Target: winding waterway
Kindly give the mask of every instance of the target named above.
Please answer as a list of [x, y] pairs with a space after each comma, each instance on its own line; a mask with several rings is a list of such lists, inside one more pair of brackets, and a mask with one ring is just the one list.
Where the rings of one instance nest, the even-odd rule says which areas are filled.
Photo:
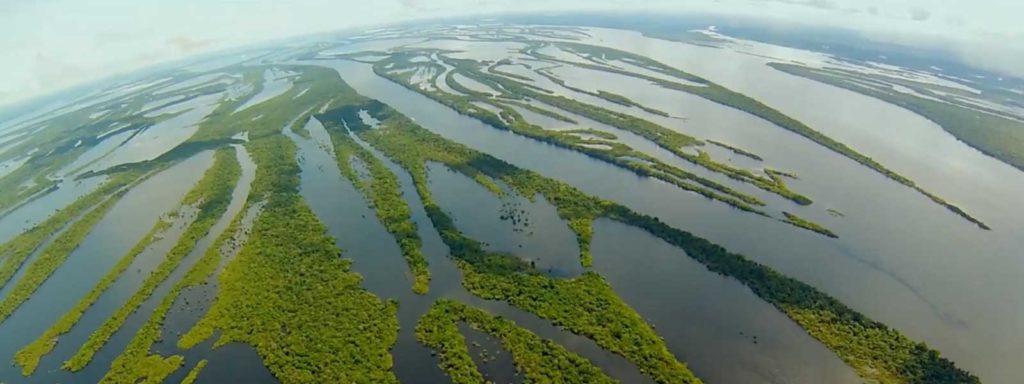
[[[817, 101], [838, 97], [835, 108], [845, 105], [879, 107], [917, 125], [900, 131], [881, 121], [863, 122], [871, 113], [833, 115], [858, 129], [889, 132], [893, 143], [882, 148], [854, 140], [849, 143], [987, 221], [995, 230], [981, 231], [916, 192], [794, 134], [743, 113], [677, 92], [680, 103], [691, 102], [695, 106], [676, 110], [692, 125], [716, 134], [710, 137], [758, 153], [772, 166], [794, 172], [802, 178], [789, 184], [813, 198], [816, 204], [799, 213], [840, 233], [840, 239], [832, 240], [764, 218], [748, 215], [650, 179], [642, 178], [574, 153], [494, 129], [373, 74], [368, 64], [337, 61], [318, 61], [309, 63], [333, 67], [359, 92], [387, 103], [434, 132], [517, 165], [568, 182], [592, 194], [611, 199], [706, 238], [813, 285], [874, 318], [893, 326], [917, 340], [925, 341], [986, 380], [1001, 382], [1015, 374], [1008, 370], [1014, 352], [1023, 348], [1024, 307], [1016, 272], [1024, 269], [1024, 260], [1015, 256], [1024, 243], [1019, 234], [1024, 225], [1024, 218], [1002, 207], [1024, 199], [1013, 191], [1024, 190], [1024, 175], [959, 143], [935, 125], [904, 110], [857, 95], [779, 73], [765, 77], [786, 79], [786, 84], [760, 83], [750, 88], [787, 88], [791, 93], [818, 92]], [[919, 140], [938, 141], [946, 162], [965, 164], [986, 171], [949, 173], [950, 169], [932, 165], [948, 173], [942, 183], [899, 160], [893, 152], [918, 145]], [[848, 139], [835, 126], [808, 117], [814, 104], [795, 105], [777, 102], [780, 97], [762, 97], [765, 103], [790, 113], [842, 141]], [[655, 57], [759, 98], [763, 96], [724, 78], [728, 73], [748, 73], [738, 69], [708, 73], [685, 65], [698, 59], [680, 61]], [[642, 41], [604, 43], [654, 51], [672, 51], [663, 44], [682, 45], [648, 39], [626, 32], [608, 31]], [[735, 53], [720, 60], [746, 62], [745, 71], [775, 71], [746, 55]], [[683, 51], [708, 50], [724, 56], [729, 51], [686, 46]], [[846, 214], [842, 217], [831, 216], [824, 208], [833, 208]], [[826, 350], [818, 358], [833, 359]]]
[[[584, 42], [635, 52], [672, 65], [762, 101], [893, 169], [987, 223], [993, 231], [982, 231], [917, 192], [795, 134], [740, 111], [691, 95], [620, 75], [563, 66], [551, 71], [573, 87], [614, 92], [672, 116], [663, 117], [564, 88], [515, 64], [500, 69], [529, 77], [560, 94], [614, 110], [634, 114], [680, 132], [733, 145], [765, 158], [760, 163], [711, 145], [702, 147], [718, 160], [750, 168], [770, 167], [798, 175], [786, 185], [815, 201], [804, 207], [687, 163], [638, 136], [565, 112], [581, 125], [615, 133], [621, 142], [664, 161], [766, 200], [768, 212], [790, 211], [828, 227], [841, 236], [834, 240], [772, 219], [750, 214], [575, 152], [495, 129], [374, 74], [369, 64], [337, 60], [284, 61], [334, 68], [357, 92], [388, 104], [429, 130], [513, 164], [571, 184], [588, 193], [617, 202], [716, 243], [820, 289], [853, 308], [931, 346], [987, 382], [1010, 383], [1018, 379], [1015, 363], [1024, 352], [1024, 257], [1024, 217], [1016, 207], [1024, 205], [1024, 173], [964, 145], [931, 122], [904, 109], [858, 94], [777, 71], [764, 64], [774, 61], [826, 59], [817, 53], [765, 45], [739, 45], [716, 48], [652, 39], [630, 31], [590, 28]], [[604, 218], [594, 222], [593, 267], [665, 340], [670, 351], [705, 381], [715, 383], [855, 383], [860, 379], [836, 355], [736, 280], [713, 274], [678, 249], [638, 229]], [[315, 118], [306, 123], [311, 139], [283, 130], [298, 147], [302, 194], [361, 278], [363, 287], [379, 297], [399, 301], [399, 336], [392, 350], [394, 374], [403, 382], [448, 382], [433, 353], [415, 340], [415, 324], [438, 298], [453, 298], [504, 317], [589, 359], [612, 377], [627, 383], [651, 382], [635, 365], [543, 319], [502, 302], [480, 300], [461, 287], [462, 276], [424, 210], [408, 173], [356, 138], [397, 175], [417, 228], [432, 277], [428, 295], [413, 294], [411, 275], [398, 247], [360, 191], [339, 173], [328, 132]], [[148, 179], [123, 197], [36, 294], [0, 325], [0, 360], [11, 361], [15, 352], [38, 336], [78, 300], [136, 242], [160, 215], [168, 213], [211, 163], [211, 152], [204, 152]], [[465, 176], [436, 163], [428, 163], [428, 188], [461, 230], [491, 251], [512, 253], [535, 263], [539, 270], [559, 279], [584, 273], [574, 235], [543, 196], [496, 195]], [[176, 241], [191, 217], [187, 212], [108, 289], [43, 360], [36, 375], [23, 379], [17, 366], [0, 363], [0, 381], [96, 382], [175, 282], [243, 208], [255, 167], [242, 149], [243, 176], [227, 213], [80, 374], [71, 374], [59, 368], [103, 321], [130, 297]], [[213, 338], [185, 352], [172, 345], [208, 308], [217, 288], [216, 281], [183, 291], [166, 320], [165, 340], [153, 346], [156, 353], [182, 353], [187, 363], [169, 378], [177, 383], [201, 358], [211, 360], [201, 377], [207, 381], [275, 382], [252, 347], [235, 342], [212, 350]], [[155, 157], [193, 134], [220, 94], [183, 103], [193, 109], [151, 128], [106, 156], [123, 137], [111, 137], [64, 171], [98, 160], [92, 169]], [[0, 241], [6, 241], [98, 186], [102, 178], [67, 179], [57, 189], [0, 217]], [[409, 45], [478, 50], [451, 56], [479, 58], [512, 55], [517, 44], [440, 41], [406, 37], [363, 41], [323, 51], [324, 55]], [[499, 341], [461, 324], [479, 367], [488, 377], [504, 381], [520, 381]], [[267, 72], [265, 88], [246, 107], [286, 92], [292, 86], [289, 74]], [[556, 129], [576, 128], [520, 108], [527, 120]], [[498, 353], [499, 359], [483, 364], [480, 352]], [[581, 58], [545, 48], [544, 52], [574, 61]], [[476, 91], [485, 85], [455, 78]], [[258, 211], [258, 206], [245, 215], [248, 224]], [[221, 76], [201, 77], [199, 83]]]

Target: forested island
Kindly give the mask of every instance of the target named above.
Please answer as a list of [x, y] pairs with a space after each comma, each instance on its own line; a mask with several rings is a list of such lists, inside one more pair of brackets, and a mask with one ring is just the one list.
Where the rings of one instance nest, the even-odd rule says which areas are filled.
[[[788, 275], [763, 259], [708, 240], [700, 230], [670, 223], [650, 212], [476, 148], [403, 114], [404, 110], [359, 93], [329, 62], [357, 63], [378, 77], [497, 131], [569, 153], [634, 178], [656, 181], [674, 193], [696, 194], [696, 200], [671, 200], [664, 204], [715, 204], [745, 219], [833, 247], [843, 234], [809, 219], [840, 220], [845, 214], [802, 193], [806, 173], [779, 165], [770, 153], [688, 132], [672, 110], [645, 105], [617, 89], [580, 84], [556, 69], [566, 67], [626, 77], [696, 96], [764, 120], [834, 152], [919, 193], [981, 227], [988, 226], [874, 160], [759, 101], [653, 59], [620, 50], [573, 41], [574, 29], [525, 28], [517, 34], [483, 29], [472, 41], [513, 44], [516, 60], [477, 60], [454, 50], [410, 45], [399, 49], [321, 54], [325, 46], [301, 47], [277, 63], [253, 61], [195, 73], [174, 71], [168, 78], [21, 128], [14, 133], [42, 130], [0, 153], [0, 161], [19, 160], [21, 165], [0, 177], [0, 212], [10, 215], [63, 189], [86, 185], [75, 197], [0, 244], [0, 326], [30, 304], [77, 257], [103, 257], [94, 278], [66, 293], [75, 298], [17, 348], [12, 360], [22, 378], [75, 380], [100, 371], [94, 381], [106, 383], [209, 382], [218, 364], [216, 352], [231, 344], [249, 347], [274, 379], [288, 383], [329, 382], [398, 383], [395, 353], [405, 340], [429, 351], [433, 363], [454, 383], [483, 383], [486, 367], [473, 362], [464, 325], [498, 340], [524, 382], [621, 383], [620, 374], [590, 359], [576, 346], [543, 336], [535, 327], [502, 316], [480, 303], [497, 303], [522, 316], [587, 342], [634, 367], [652, 383], [703, 383], [702, 374], [668, 343], [654, 324], [597, 265], [595, 220], [607, 220], [653, 237], [716, 278], [736, 284], [862, 380], [877, 383], [979, 383], [980, 379], [928, 346], [842, 302], [830, 291]], [[516, 198], [550, 204], [556, 224], [570, 233], [571, 259], [579, 272], [560, 275], [537, 265], [538, 255], [522, 250], [497, 249], [439, 196], [430, 170], [449, 171], [502, 202]], [[333, 178], [354, 190], [390, 243], [402, 270], [390, 276], [405, 295], [369, 289], [352, 246], [334, 235], [302, 184], [309, 177]], [[142, 236], [110, 255], [84, 255], [78, 251], [135, 188], [201, 157], [209, 160], [187, 171], [196, 175], [169, 211], [153, 213], [139, 229]], [[200, 108], [209, 108], [187, 124], [189, 133], [160, 153], [113, 160], [136, 139]], [[331, 167], [313, 170], [298, 142], [315, 142], [331, 159]], [[778, 64], [777, 69], [832, 83], [842, 80], [837, 75]], [[440, 262], [453, 264], [458, 291], [437, 280]], [[451, 38], [438, 31], [421, 33], [426, 42]]]

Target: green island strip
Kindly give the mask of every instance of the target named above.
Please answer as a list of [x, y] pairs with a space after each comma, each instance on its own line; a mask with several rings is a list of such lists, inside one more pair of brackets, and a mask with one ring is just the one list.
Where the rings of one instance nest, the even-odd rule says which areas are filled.
[[517, 106], [538, 114], [571, 124], [578, 124], [578, 121], [575, 120], [564, 115], [551, 110], [539, 107], [529, 103], [510, 100], [503, 100], [502, 103], [512, 106]]
[[29, 376], [35, 372], [42, 357], [50, 353], [59, 341], [59, 336], [67, 333], [81, 318], [84, 314], [133, 262], [139, 255], [160, 238], [160, 234], [171, 226], [173, 222], [160, 218], [149, 232], [124, 255], [118, 261], [96, 285], [55, 323], [32, 342], [21, 349], [15, 354], [14, 361], [22, 370], [23, 376]]
[[[467, 95], [453, 95], [445, 92], [422, 89], [411, 83], [410, 75], [394, 72], [407, 68], [416, 68], [419, 64], [408, 60], [423, 53], [411, 52], [399, 52], [374, 64], [375, 73], [409, 89], [433, 99], [465, 115], [473, 117], [497, 128], [508, 130], [527, 137], [576, 151], [606, 162], [625, 168], [643, 176], [656, 177], [677, 186], [726, 203], [745, 211], [765, 215], [749, 205], [764, 205], [759, 199], [732, 189], [708, 179], [670, 165], [619, 142], [592, 142], [564, 132], [552, 131], [529, 123], [516, 111], [500, 102], [478, 92], [458, 88], [457, 82], [448, 81], [452, 88]], [[564, 97], [539, 92], [533, 86], [480, 71], [478, 62], [466, 59], [454, 59], [437, 52], [437, 57], [455, 68], [451, 73], [457, 73], [501, 91], [502, 97], [517, 100], [532, 99], [559, 109], [586, 117], [610, 126], [640, 135], [684, 160], [804, 205], [810, 204], [812, 200], [778, 184], [771, 178], [715, 161], [709, 155], [701, 156], [684, 151], [683, 147], [701, 144], [699, 140], [643, 119]], [[502, 110], [498, 114], [475, 107], [472, 102], [485, 102]], [[602, 144], [608, 148], [596, 147], [592, 144]], [[639, 158], [642, 162], [631, 161]]]
[[612, 103], [628, 107], [633, 107], [638, 108], [646, 112], [663, 117], [670, 117], [668, 113], [657, 109], [648, 107], [636, 102], [625, 96], [604, 90], [591, 91], [584, 89], [568, 85], [564, 80], [551, 73], [550, 68], [534, 70], [534, 72], [546, 78], [556, 84], [566, 89], [576, 92], [596, 97]]
[[165, 255], [163, 260], [141, 284], [138, 290], [99, 327], [91, 334], [87, 340], [73, 356], [63, 364], [62, 368], [74, 372], [84, 368], [122, 325], [156, 290], [161, 283], [169, 277], [182, 261], [193, 249], [199, 240], [206, 236], [209, 230], [224, 213], [230, 203], [232, 191], [240, 176], [241, 170], [233, 148], [226, 147], [216, 151], [214, 163], [204, 174], [198, 183], [186, 195], [181, 202], [181, 206], [194, 206], [197, 212], [196, 217], [183, 232], [174, 247]]
[[607, 140], [616, 140], [619, 138], [612, 133], [591, 128], [586, 128], [582, 129], [574, 129], [562, 131], [567, 133], [591, 135]]
[[729, 150], [736, 154], [744, 156], [757, 161], [763, 161], [764, 159], [760, 156], [753, 153], [734, 146], [710, 139], [704, 140], [709, 143]]
[[[340, 257], [340, 252], [322, 224], [298, 193], [300, 169], [296, 161], [296, 149], [293, 143], [280, 133], [280, 124], [277, 132], [253, 139], [246, 146], [258, 168], [249, 201], [262, 200], [266, 203], [253, 225], [247, 242], [219, 275], [218, 295], [209, 312], [177, 342], [180, 348], [188, 349], [209, 338], [219, 329], [222, 333], [215, 346], [237, 341], [251, 344], [277, 379], [283, 382], [341, 382], [396, 383], [389, 350], [398, 337], [397, 302], [383, 301], [360, 287], [361, 276], [350, 271], [351, 261]], [[322, 80], [338, 91], [342, 83], [335, 74]]]
[[198, 376], [208, 363], [208, 359], [203, 359], [198, 362], [196, 366], [192, 368], [183, 380], [182, 378], [181, 384], [193, 384], [197, 380]]
[[[503, 59], [493, 63], [493, 64], [487, 67], [488, 72], [496, 75], [500, 75], [523, 81], [528, 81], [532, 82], [534, 80], [529, 77], [501, 70], [496, 67], [506, 65], [515, 65], [511, 60], [507, 59]], [[528, 70], [530, 68], [527, 66]]]
[[[590, 338], [605, 349], [618, 354], [637, 365], [643, 373], [660, 383], [700, 383], [699, 379], [681, 362], [676, 359], [650, 325], [615, 293], [611, 286], [599, 274], [588, 272], [573, 279], [558, 279], [544, 275], [522, 259], [509, 254], [486, 252], [479, 241], [469, 238], [457, 229], [453, 220], [434, 201], [427, 185], [426, 162], [436, 161], [470, 177], [483, 173], [503, 180], [524, 196], [533, 196], [539, 191], [527, 182], [537, 176], [519, 170], [505, 169], [516, 174], [494, 176], [497, 169], [484, 167], [478, 160], [482, 155], [468, 148], [452, 143], [421, 128], [380, 102], [367, 100], [362, 104], [346, 105], [319, 115], [318, 119], [346, 125], [359, 136], [409, 172], [428, 215], [464, 275], [463, 285], [472, 293], [484, 299], [504, 300], [517, 307], [533, 313], [573, 332]], [[358, 116], [360, 110], [366, 110], [381, 122], [373, 129], [362, 123]], [[562, 204], [556, 204], [562, 217], [573, 216]], [[589, 222], [586, 235], [577, 233], [578, 238], [589, 238]]]
[[[38, 140], [29, 140], [3, 153], [8, 155], [29, 153], [52, 149], [53, 153], [45, 155], [27, 155], [27, 160], [15, 169], [0, 178], [0, 217], [4, 216], [27, 203], [59, 188], [60, 178], [56, 175], [65, 165], [69, 164], [86, 151], [90, 144], [94, 144], [97, 140], [88, 140], [85, 145], [75, 147], [69, 146], [66, 141], [41, 143], [37, 146], [30, 146], [29, 143], [38, 143]], [[8, 159], [0, 159], [1, 163]]]
[[542, 338], [509, 320], [493, 316], [482, 310], [449, 300], [443, 299], [437, 301], [419, 321], [416, 328], [417, 339], [425, 345], [438, 351], [440, 358], [440, 365], [455, 384], [473, 384], [485, 382], [469, 354], [465, 339], [458, 327], [459, 322], [464, 322], [474, 328], [498, 338], [510, 353], [517, 368], [523, 374], [525, 382], [586, 383], [617, 383], [588, 360], [547, 339]]
[[[221, 116], [212, 120], [209, 129], [199, 131], [190, 141], [218, 140], [248, 131], [250, 141], [246, 146], [258, 167], [249, 200], [265, 203], [242, 250], [229, 262], [219, 277], [219, 294], [212, 308], [198, 324], [178, 341], [179, 348], [188, 349], [211, 336], [216, 328], [224, 332], [216, 345], [237, 341], [251, 343], [275, 376], [283, 382], [337, 381], [374, 382], [394, 382], [388, 350], [397, 337], [396, 302], [384, 302], [359, 287], [359, 275], [349, 271], [350, 261], [338, 257], [339, 252], [323, 226], [298, 194], [299, 172], [294, 144], [281, 134], [281, 129], [310, 107], [325, 105], [323, 101], [341, 102], [353, 92], [332, 69], [307, 66], [287, 67], [300, 73], [291, 91], [231, 116]], [[308, 353], [311, 345], [324, 353]], [[250, 119], [259, 115], [265, 116], [255, 122]]]
[[0, 212], [4, 216], [21, 206], [23, 202], [31, 201], [34, 196], [39, 196], [57, 188], [57, 181], [48, 176], [58, 170], [63, 163], [73, 159], [73, 154], [60, 155], [61, 159], [31, 159], [10, 173], [0, 178]]
[[[360, 145], [351, 137], [343, 126], [336, 126], [336, 122], [330, 121], [324, 125], [327, 128], [335, 149], [337, 163], [342, 174], [356, 186], [370, 202], [380, 221], [395, 239], [401, 250], [403, 256], [413, 275], [414, 281], [412, 290], [418, 294], [425, 294], [429, 291], [430, 274], [426, 259], [421, 250], [422, 244], [418, 234], [416, 225], [411, 218], [411, 210], [402, 195], [401, 187], [397, 176], [381, 161], [368, 150]], [[353, 156], [365, 164], [370, 174], [369, 180], [364, 181], [356, 173], [350, 161]]]
[[[708, 198], [718, 200], [744, 211], [765, 215], [750, 205], [764, 205], [758, 198], [738, 192], [718, 183], [664, 163], [653, 157], [617, 142], [601, 142], [609, 148], [587, 146], [595, 143], [571, 133], [549, 130], [529, 123], [514, 109], [486, 99], [454, 95], [438, 91], [423, 90], [411, 83], [408, 74], [393, 74], [383, 60], [374, 65], [374, 69], [377, 74], [411, 90], [422, 94], [451, 108], [462, 114], [475, 118], [496, 128], [506, 130], [540, 141], [582, 153], [593, 158], [624, 168], [642, 176], [654, 177], [672, 184], [682, 189], [700, 194]], [[471, 103], [475, 101], [487, 102], [501, 109], [500, 115], [477, 107]], [[405, 65], [416, 65], [411, 63], [403, 62], [389, 68], [399, 70]], [[678, 136], [679, 146], [684, 143], [682, 138]], [[568, 99], [561, 98], [568, 102], [576, 103]], [[620, 116], [632, 118], [629, 114]], [[576, 110], [568, 110], [575, 113], [581, 112]], [[541, 93], [533, 92], [536, 96]]]
[[56, 271], [92, 230], [92, 229], [120, 199], [125, 194], [127, 190], [120, 190], [109, 196], [96, 197], [106, 199], [71, 225], [48, 245], [40, 253], [27, 268], [21, 278], [17, 280], [12, 289], [0, 304], [0, 324], [4, 321], [22, 304]]
[[[95, 190], [77, 199], [37, 225], [0, 246], [0, 258], [4, 259], [0, 269], [0, 286], [5, 285], [35, 250], [84, 212], [118, 191], [139, 183], [162, 170], [197, 152], [224, 143], [223, 141], [212, 143], [196, 143], [178, 147], [152, 160], [139, 163], [119, 165], [101, 172], [88, 172], [77, 177], [82, 178], [106, 175], [113, 175]], [[96, 136], [84, 136], [69, 139], [58, 134], [69, 124], [80, 124], [81, 115], [93, 109], [88, 109], [60, 116], [52, 122], [57, 128], [40, 132], [37, 142], [45, 148], [53, 148], [54, 155], [44, 156], [37, 161], [34, 157], [29, 163], [40, 162], [49, 165], [34, 167], [22, 167], [14, 172], [35, 172], [36, 185], [49, 185], [45, 191], [26, 197], [29, 201], [58, 188], [57, 181], [51, 179], [50, 175], [75, 159], [86, 149], [90, 148], [101, 140]], [[118, 116], [123, 116], [133, 123], [117, 131], [138, 132], [168, 117], [142, 118], [122, 111]], [[104, 120], [81, 128], [85, 133], [95, 135], [97, 130], [106, 129], [111, 121]], [[0, 185], [7, 185], [8, 177], [21, 178], [13, 173], [0, 180]], [[130, 104], [141, 107], [141, 101], [133, 99]], [[0, 194], [6, 193], [7, 188], [0, 188]], [[133, 110], [128, 106], [127, 111]]]
[[[440, 162], [456, 170], [471, 167], [483, 173], [502, 180], [527, 197], [539, 192], [556, 207], [559, 215], [568, 220], [591, 220], [604, 217], [642, 229], [680, 248], [686, 255], [703, 264], [712, 272], [737, 279], [761, 298], [787, 315], [870, 382], [930, 384], [943, 383], [980, 383], [979, 379], [943, 357], [923, 343], [913, 341], [898, 331], [865, 316], [815, 288], [685, 231], [674, 228], [653, 217], [637, 213], [619, 204], [588, 195], [569, 185], [517, 167], [444, 138], [422, 128], [382, 103], [372, 101], [354, 108], [365, 110], [382, 122], [377, 129], [361, 129], [357, 134], [409, 171], [433, 223], [467, 275], [464, 283], [471, 292], [495, 299], [506, 297], [517, 307], [541, 308], [539, 316], [550, 319], [562, 311], [582, 311], [562, 326], [577, 332], [575, 326], [603, 315], [584, 309], [593, 301], [605, 301], [600, 288], [567, 280], [554, 280], [527, 273], [529, 267], [517, 258], [483, 252], [478, 243], [460, 234], [450, 218], [431, 200], [426, 183], [425, 160]], [[580, 284], [582, 297], [576, 298], [573, 292], [545, 295], [536, 291], [538, 283], [547, 290]], [[617, 314], [606, 320], [613, 322], [606, 324], [598, 323], [597, 327], [606, 327], [625, 321], [630, 317]], [[643, 323], [626, 327], [628, 334], [644, 334], [648, 326]], [[596, 274], [588, 273], [574, 280], [595, 282], [602, 279]], [[590, 336], [606, 349], [612, 340]], [[586, 329], [582, 334], [593, 333], [598, 329]], [[606, 305], [599, 312], [610, 312]], [[606, 293], [615, 297], [608, 286]]]
[[832, 238], [838, 238], [838, 235], [837, 235], [828, 229], [820, 225], [788, 212], [783, 212], [786, 222], [792, 225], [815, 232], [819, 233]]
[[[146, 116], [143, 106], [155, 97], [146, 92], [147, 87], [125, 95], [82, 108], [69, 110], [54, 117], [19, 128], [26, 132], [26, 139], [0, 154], [0, 163], [23, 156], [28, 157], [23, 165], [0, 178], [0, 217], [28, 203], [60, 188], [62, 180], [74, 174], [104, 157], [99, 157], [68, 172], [62, 172], [85, 153], [111, 136], [126, 132], [133, 132], [122, 144], [139, 133], [158, 123], [180, 115], [183, 111], [150, 117]], [[185, 100], [200, 96], [191, 93]], [[184, 96], [186, 92], [179, 92]]]
[[[299, 295], [278, 291], [271, 292], [276, 301], [256, 300], [242, 316], [246, 321], [232, 321], [234, 333], [227, 332], [219, 341], [246, 341], [255, 346], [264, 361], [281, 381], [311, 382], [329, 370], [329, 377], [352, 374], [356, 382], [388, 382], [390, 362], [387, 350], [398, 333], [394, 302], [381, 302], [358, 287], [359, 276], [348, 271], [348, 260], [336, 259], [337, 250], [319, 222], [297, 194], [298, 172], [294, 147], [281, 130], [315, 108], [333, 102], [343, 84], [332, 69], [309, 67], [290, 67], [301, 73], [294, 88], [284, 94], [233, 114], [241, 101], [232, 100], [222, 103], [201, 125], [194, 136], [173, 150], [177, 157], [238, 142], [230, 138], [247, 131], [250, 142], [246, 145], [255, 156], [257, 172], [246, 207], [258, 204], [267, 212], [263, 203], [279, 202], [273, 216], [261, 215], [251, 237], [260, 234], [262, 245], [251, 245], [228, 263], [225, 270], [235, 271], [231, 280], [220, 279], [221, 292], [213, 309], [204, 317], [206, 326], [217, 326], [214, 321], [239, 314], [228, 312], [232, 304], [224, 304], [225, 297], [238, 298], [251, 302], [246, 292], [251, 289], [264, 292], [264, 284], [278, 286], [284, 280], [291, 290], [315, 286], [320, 288], [310, 300], [300, 300]], [[161, 382], [185, 362], [180, 354], [167, 357], [149, 353], [151, 346], [160, 339], [163, 322], [175, 299], [187, 287], [200, 284], [216, 271], [220, 258], [220, 246], [237, 230], [243, 209], [228, 228], [163, 299], [123, 352], [116, 358], [102, 381], [116, 383]], [[354, 348], [339, 336], [368, 338], [372, 345], [381, 347], [384, 351], [366, 346]], [[325, 354], [304, 355], [307, 345], [319, 345], [332, 351]], [[272, 319], [259, 324], [287, 324], [288, 328], [273, 329], [251, 326], [260, 319]], [[352, 312], [365, 314], [344, 329], [337, 328]], [[149, 166], [144, 162], [105, 171], [109, 173]], [[349, 359], [374, 368], [370, 376], [360, 366], [348, 367]], [[367, 328], [355, 329], [362, 324], [374, 324], [381, 332], [368, 332]], [[189, 339], [183, 338], [178, 340], [179, 349], [190, 348]], [[326, 355], [334, 358], [347, 364], [323, 363]], [[323, 311], [318, 306], [347, 303]], [[253, 266], [254, 261], [270, 261], [271, 265]], [[250, 281], [252, 271], [261, 276], [258, 281]], [[290, 329], [308, 338], [299, 341]], [[292, 254], [306, 255], [302, 260], [293, 259]], [[290, 321], [272, 320], [284, 316]], [[304, 84], [309, 90], [300, 94]], [[261, 70], [253, 67], [246, 72]], [[349, 291], [338, 289], [341, 284]]]
[[[887, 168], [870, 157], [866, 156], [795, 119], [755, 99], [644, 56], [606, 47], [600, 47], [578, 43], [560, 42], [559, 46], [578, 51], [584, 51], [601, 55], [607, 59], [618, 59], [640, 67], [697, 84], [684, 84], [646, 75], [609, 67], [582, 63], [568, 62], [548, 56], [544, 60], [566, 63], [585, 68], [639, 78], [653, 82], [663, 87], [693, 94], [719, 104], [745, 112], [765, 120], [777, 126], [802, 136], [820, 145], [855, 161], [899, 183], [916, 190], [938, 204], [983, 229], [990, 230], [988, 226], [961, 209], [917, 185], [911, 180]], [[783, 64], [775, 63], [769, 65], [779, 70], [790, 71], [799, 76], [813, 76], [814, 74]], [[1018, 144], [1024, 140], [1017, 136], [1012, 140], [1014, 148], [1021, 148]], [[909, 106], [908, 102], [896, 103], [911, 109], [923, 110], [923, 107]], [[961, 132], [968, 130], [976, 125], [969, 125], [956, 129]], [[815, 76], [815, 80], [830, 81], [826, 76]], [[936, 118], [945, 122], [947, 118]], [[861, 87], [857, 92], [864, 92]], [[954, 119], [948, 121], [964, 121]]]
[[[70, 204], [62, 208], [42, 222], [13, 238], [0, 246], [0, 259], [4, 260], [0, 268], [0, 286], [6, 285], [17, 271], [32, 254], [48, 240], [81, 216], [87, 210], [94, 207], [112, 195], [117, 195], [118, 191], [142, 181], [156, 172], [127, 172], [110, 178], [94, 191], [80, 197]], [[56, 239], [66, 243], [73, 238], [62, 235]], [[7, 317], [1, 316], [0, 323]]]
[[796, 180], [800, 178], [796, 174], [789, 172], [781, 171], [769, 168], [764, 168], [764, 172], [774, 179], [775, 179], [779, 182], [783, 182], [781, 178], [787, 178]]
[[[859, 75], [849, 71], [834, 69], [815, 69], [793, 64], [777, 63], [768, 63], [772, 68], [789, 74], [806, 78], [872, 97], [909, 110], [935, 123], [958, 139], [983, 153], [1024, 171], [1024, 122], [975, 109], [980, 107], [968, 108], [958, 104], [933, 100], [883, 88], [859, 85], [857, 80], [868, 79], [865, 75]], [[902, 85], [920, 91], [920, 85], [902, 81]], [[880, 86], [891, 87], [884, 83]]]
[[133, 337], [123, 351], [114, 359], [108, 371], [101, 380], [101, 383], [136, 383], [142, 381], [153, 383], [161, 383], [184, 363], [184, 356], [176, 355], [165, 357], [149, 353], [153, 344], [161, 339], [163, 322], [175, 301], [186, 288], [203, 284], [213, 275], [222, 259], [222, 247], [234, 238], [240, 229], [240, 224], [246, 210], [241, 208], [229, 225], [216, 239], [199, 259], [161, 300], [146, 322]]

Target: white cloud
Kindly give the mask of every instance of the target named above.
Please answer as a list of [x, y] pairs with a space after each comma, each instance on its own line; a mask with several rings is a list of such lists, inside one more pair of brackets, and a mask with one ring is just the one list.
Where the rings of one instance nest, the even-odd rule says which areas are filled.
[[24, 1], [10, 0], [0, 3], [0, 52], [5, 52], [0, 64], [0, 104], [49, 92], [76, 84], [192, 54], [282, 37], [411, 19], [454, 15], [583, 9], [637, 10], [638, 5], [650, 10], [684, 12], [694, 11], [756, 16], [796, 23], [842, 26], [862, 30], [881, 40], [954, 47], [967, 61], [1024, 76], [1024, 25], [1017, 20], [1024, 11], [1024, 2], [1013, 0], [979, 0], [971, 3], [957, 0], [696, 0], [688, 1], [650, 0], [644, 3], [630, 0], [389, 0], [367, 1], [291, 0], [175, 0], [171, 1], [79, 0]]

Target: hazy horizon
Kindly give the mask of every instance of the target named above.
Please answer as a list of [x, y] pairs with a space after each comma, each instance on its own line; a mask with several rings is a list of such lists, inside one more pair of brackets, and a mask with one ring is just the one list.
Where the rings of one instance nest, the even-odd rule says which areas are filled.
[[9, 59], [0, 63], [0, 106], [9, 106], [101, 79], [199, 55], [291, 37], [356, 28], [383, 26], [402, 22], [457, 17], [520, 14], [584, 12], [652, 12], [756, 18], [763, 21], [805, 26], [837, 27], [862, 33], [866, 38], [883, 42], [946, 50], [966, 64], [1016, 77], [1024, 77], [1024, 28], [1013, 17], [1024, 12], [1024, 4], [999, 0], [987, 1], [985, 6], [952, 2], [871, 0], [866, 2], [839, 0], [711, 0], [679, 5], [669, 1], [652, 1], [641, 9], [627, 1], [566, 1], [554, 3], [531, 0], [514, 2], [449, 0], [428, 2], [413, 0], [368, 3], [356, 2], [324, 3], [316, 0], [284, 1], [156, 2], [143, 5], [117, 0], [70, 2], [61, 0], [43, 3], [0, 3], [0, 21], [7, 33], [0, 37], [0, 47]]

